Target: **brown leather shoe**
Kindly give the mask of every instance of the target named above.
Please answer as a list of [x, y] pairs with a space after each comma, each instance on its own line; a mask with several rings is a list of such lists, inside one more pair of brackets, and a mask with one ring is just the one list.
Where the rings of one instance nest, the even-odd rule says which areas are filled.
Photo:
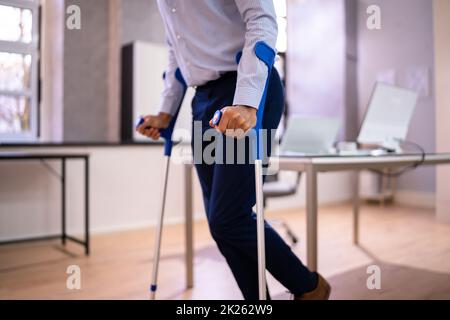
[[316, 273], [317, 275], [318, 283], [316, 289], [310, 292], [306, 293], [301, 296], [294, 297], [294, 300], [328, 300], [331, 292], [331, 287], [327, 281], [318, 273]]

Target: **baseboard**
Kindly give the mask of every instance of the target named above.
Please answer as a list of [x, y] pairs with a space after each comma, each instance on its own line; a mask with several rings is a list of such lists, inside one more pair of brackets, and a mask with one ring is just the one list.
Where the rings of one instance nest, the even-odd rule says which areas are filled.
[[396, 192], [395, 197], [395, 202], [402, 205], [414, 206], [417, 207], [434, 209], [436, 206], [436, 197], [435, 193], [403, 190]]
[[[90, 232], [93, 234], [105, 234], [115, 232], [119, 232], [135, 230], [144, 229], [157, 226], [157, 222], [155, 219], [143, 222], [137, 222], [125, 224], [114, 226], [92, 227]], [[167, 217], [164, 221], [164, 225], [170, 225], [183, 224], [185, 221], [184, 216], [177, 216], [173, 217]], [[201, 221], [206, 219], [205, 214], [201, 212], [196, 212], [193, 216], [193, 221]]]
[[[122, 232], [145, 229], [157, 226], [157, 221], [153, 219], [154, 220], [141, 221], [110, 226], [101, 226], [97, 227], [93, 226], [90, 229], [90, 235], [98, 235], [118, 232]], [[55, 232], [39, 232], [27, 234], [17, 234], [13, 236], [0, 237], [0, 242], [4, 242], [17, 241], [23, 239], [39, 238], [43, 237], [54, 236], [58, 236], [60, 231], [56, 230]], [[164, 221], [164, 225], [169, 225], [184, 224], [185, 221], [184, 216], [177, 216], [173, 217], [167, 217]], [[81, 227], [77, 227], [70, 231], [71, 236], [72, 235], [83, 239], [84, 235], [84, 229]], [[193, 218], [194, 221], [202, 221], [206, 219], [205, 213], [201, 212], [195, 212]]]

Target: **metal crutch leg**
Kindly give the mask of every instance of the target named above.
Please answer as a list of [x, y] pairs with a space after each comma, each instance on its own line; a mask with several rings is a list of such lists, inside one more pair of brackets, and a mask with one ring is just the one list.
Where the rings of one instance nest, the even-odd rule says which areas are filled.
[[[155, 237], [155, 245], [152, 274], [152, 281], [150, 287], [150, 299], [154, 300], [157, 289], [157, 280], [159, 265], [161, 246], [163, 223], [167, 191], [170, 163], [173, 145], [172, 137], [177, 118], [187, 89], [187, 86], [183, 78], [179, 69], [177, 69], [175, 73], [175, 77], [183, 87], [183, 96], [180, 100], [179, 106], [168, 127], [165, 129], [160, 130], [161, 137], [165, 140], [164, 151], [165, 160], [164, 183], [162, 193], [162, 198], [160, 214], [158, 217], [157, 230]], [[138, 126], [144, 124], [144, 119], [140, 118]]]
[[263, 174], [262, 161], [265, 155], [264, 150], [264, 143], [262, 133], [262, 124], [267, 93], [268, 85], [276, 54], [274, 50], [264, 42], [257, 42], [255, 46], [255, 53], [258, 58], [265, 63], [268, 69], [268, 74], [263, 95], [258, 109], [257, 118], [257, 124], [255, 128], [256, 132], [256, 151], [255, 172], [256, 194], [257, 231], [258, 259], [258, 278], [259, 296], [260, 300], [266, 300], [266, 269], [265, 246], [265, 236], [264, 213], [263, 198], [264, 200], [263, 189]]
[[265, 244], [264, 219], [264, 210], [262, 202], [263, 186], [263, 175], [262, 160], [258, 158], [255, 162], [255, 172], [256, 194], [256, 203], [257, 225], [257, 244], [258, 266], [258, 284], [259, 300], [267, 300], [266, 287], [266, 273]]
[[152, 279], [150, 290], [150, 299], [154, 301], [155, 297], [157, 288], [157, 280], [159, 264], [161, 247], [162, 233], [164, 216], [166, 199], [167, 191], [168, 178], [169, 174], [170, 162], [170, 156], [165, 156], [164, 183], [162, 193], [162, 199], [159, 218], [158, 217], [157, 229], [155, 237], [155, 246], [153, 262]]

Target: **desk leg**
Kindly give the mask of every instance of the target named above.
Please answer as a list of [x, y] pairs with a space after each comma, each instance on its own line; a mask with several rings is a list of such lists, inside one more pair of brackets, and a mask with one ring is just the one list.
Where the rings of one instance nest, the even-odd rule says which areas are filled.
[[89, 209], [90, 205], [89, 192], [90, 194], [89, 187], [90, 184], [89, 179], [89, 157], [86, 157], [85, 160], [85, 255], [89, 255], [90, 253], [90, 244], [89, 223]]
[[307, 236], [307, 264], [308, 268], [312, 271], [317, 271], [317, 227], [318, 204], [317, 191], [317, 173], [315, 170], [314, 166], [311, 164], [307, 166], [306, 173], [306, 214]]
[[185, 204], [185, 246], [186, 254], [185, 258], [186, 268], [186, 284], [188, 289], [193, 288], [194, 284], [193, 273], [193, 204], [192, 181], [192, 165], [184, 165], [184, 174]]
[[359, 179], [359, 171], [354, 171], [353, 176], [353, 184], [354, 188], [353, 193], [353, 243], [356, 245], [360, 244], [359, 243], [359, 219], [360, 205], [359, 184], [360, 186]]
[[65, 245], [66, 243], [66, 236], [67, 238], [66, 229], [66, 159], [62, 157], [61, 162], [61, 216], [61, 224], [62, 231], [61, 236], [62, 244]]

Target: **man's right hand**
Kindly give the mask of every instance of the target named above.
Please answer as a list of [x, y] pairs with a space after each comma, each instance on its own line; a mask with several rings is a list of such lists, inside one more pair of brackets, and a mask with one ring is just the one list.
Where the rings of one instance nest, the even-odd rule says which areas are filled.
[[168, 127], [172, 118], [172, 115], [165, 113], [160, 112], [158, 115], [148, 115], [144, 117], [144, 123], [137, 127], [136, 130], [141, 134], [154, 140], [158, 140], [160, 137], [160, 133], [159, 129], [164, 129]]

